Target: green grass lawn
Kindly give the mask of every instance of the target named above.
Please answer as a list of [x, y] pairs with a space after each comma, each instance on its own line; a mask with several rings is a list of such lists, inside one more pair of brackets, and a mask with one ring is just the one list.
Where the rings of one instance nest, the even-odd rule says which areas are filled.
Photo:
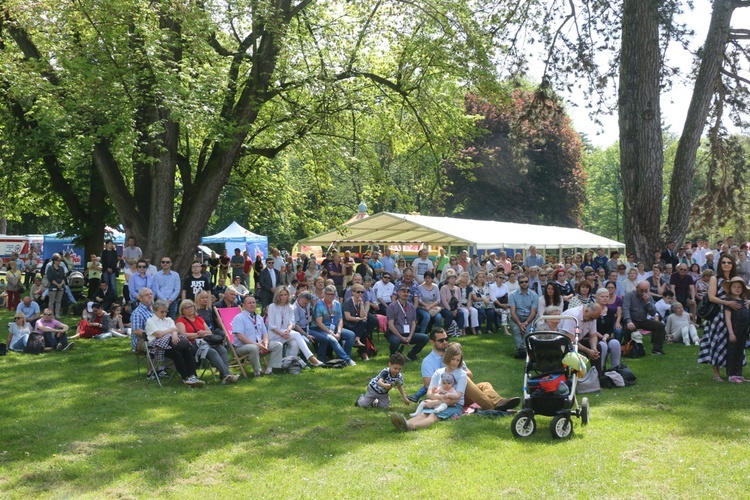
[[[585, 428], [574, 418], [574, 436], [561, 442], [550, 437], [548, 417], [537, 417], [537, 433], [523, 440], [512, 438], [509, 418], [490, 419], [469, 416], [417, 432], [397, 433], [384, 411], [357, 409], [353, 404], [368, 382], [387, 363], [385, 355], [343, 370], [307, 370], [298, 376], [277, 375], [226, 386], [210, 382], [202, 389], [190, 389], [175, 380], [163, 389], [137, 375], [127, 338], [103, 341], [78, 340], [74, 351], [33, 356], [12, 353], [0, 359], [0, 498], [73, 497], [222, 498], [495, 498], [505, 494], [554, 498], [711, 498], [730, 493], [742, 498], [750, 485], [750, 386], [713, 383], [709, 367], [696, 365], [697, 347], [667, 345], [667, 356], [627, 361], [638, 377], [637, 386], [590, 395], [592, 422]], [[523, 363], [510, 357], [513, 341], [504, 335], [463, 338], [467, 363], [479, 381], [491, 381], [502, 395], [521, 395]], [[410, 364], [405, 367], [406, 392], [413, 392], [420, 383], [419, 365]], [[403, 403], [395, 401], [394, 410], [407, 411]], [[375, 344], [387, 353], [382, 338]], [[7, 322], [8, 312], [1, 315], [3, 327]]]

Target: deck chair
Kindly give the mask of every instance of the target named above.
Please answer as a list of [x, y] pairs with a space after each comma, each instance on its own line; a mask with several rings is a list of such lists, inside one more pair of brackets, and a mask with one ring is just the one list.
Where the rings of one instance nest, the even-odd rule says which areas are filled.
[[249, 355], [239, 356], [233, 344], [234, 337], [231, 326], [233, 320], [241, 311], [241, 307], [221, 308], [214, 307], [217, 324], [224, 332], [229, 351], [232, 355], [232, 360], [230, 360], [230, 368], [238, 368], [245, 378], [249, 378], [244, 368], [244, 362], [248, 359]]

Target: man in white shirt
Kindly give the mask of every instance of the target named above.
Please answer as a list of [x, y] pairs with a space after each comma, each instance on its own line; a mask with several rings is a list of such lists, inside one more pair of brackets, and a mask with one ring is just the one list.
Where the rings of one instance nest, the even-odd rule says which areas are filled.
[[390, 273], [383, 273], [380, 280], [373, 286], [373, 293], [374, 299], [378, 304], [378, 310], [374, 311], [376, 313], [384, 316], [387, 315], [387, 308], [391, 301], [395, 290], [394, 284], [391, 281], [391, 277]]
[[434, 265], [428, 257], [428, 253], [427, 249], [423, 248], [418, 251], [418, 258], [412, 262], [412, 266], [415, 271], [415, 277], [418, 284], [422, 284], [424, 281], [424, 276], [425, 272], [434, 270]]
[[499, 320], [505, 334], [509, 336], [508, 326], [509, 304], [508, 298], [509, 290], [505, 282], [505, 274], [501, 269], [497, 269], [495, 273], [495, 282], [490, 285], [489, 289], [490, 299], [495, 308], [496, 314], [496, 322]]

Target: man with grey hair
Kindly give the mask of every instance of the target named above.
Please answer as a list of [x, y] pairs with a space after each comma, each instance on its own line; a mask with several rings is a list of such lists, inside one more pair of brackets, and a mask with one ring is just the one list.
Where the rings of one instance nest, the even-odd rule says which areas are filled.
[[651, 354], [658, 355], [663, 355], [663, 345], [666, 333], [664, 324], [655, 308], [649, 293], [649, 285], [648, 281], [639, 281], [635, 290], [627, 293], [623, 296], [622, 315], [622, 323], [626, 330], [631, 333], [637, 329], [649, 330], [651, 332], [652, 344], [653, 349]]
[[249, 361], [253, 367], [255, 377], [259, 377], [261, 373], [260, 357], [269, 356], [266, 370], [262, 373], [266, 375], [271, 374], [273, 369], [281, 367], [283, 344], [273, 341], [269, 341], [269, 336], [263, 318], [256, 315], [256, 299], [252, 296], [248, 296], [243, 300], [242, 311], [232, 321], [231, 328], [234, 335], [233, 343], [239, 356], [249, 355]]
[[544, 258], [536, 252], [536, 247], [533, 245], [529, 247], [528, 254], [524, 261], [525, 267], [530, 268], [537, 265], [537, 268], [545, 264]]
[[[578, 326], [580, 330], [579, 341], [579, 351], [591, 360], [594, 361], [598, 360], [600, 355], [596, 347], [598, 339], [598, 334], [596, 326], [596, 321], [601, 315], [602, 311], [601, 306], [595, 302], [567, 309], [564, 313], [565, 316], [572, 316], [578, 320]], [[575, 332], [576, 322], [571, 319], [563, 319], [557, 328], [573, 336]]]

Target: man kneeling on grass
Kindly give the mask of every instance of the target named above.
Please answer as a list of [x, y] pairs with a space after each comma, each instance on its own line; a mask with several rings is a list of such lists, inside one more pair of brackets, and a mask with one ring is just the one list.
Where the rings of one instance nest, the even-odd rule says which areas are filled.
[[397, 387], [405, 404], [408, 406], [410, 402], [407, 398], [403, 389], [404, 381], [401, 372], [407, 361], [406, 357], [400, 353], [395, 353], [390, 356], [388, 367], [383, 369], [377, 376], [373, 377], [369, 383], [365, 394], [361, 394], [355, 403], [355, 406], [366, 408], [372, 407], [389, 408], [390, 402], [389, 391], [395, 387]]

